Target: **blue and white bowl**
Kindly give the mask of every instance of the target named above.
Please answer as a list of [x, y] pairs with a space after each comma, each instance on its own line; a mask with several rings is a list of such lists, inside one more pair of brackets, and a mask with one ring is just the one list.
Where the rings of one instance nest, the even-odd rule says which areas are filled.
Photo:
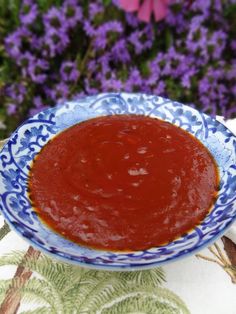
[[[208, 116], [180, 103], [152, 95], [120, 93], [108, 93], [73, 101], [68, 101], [61, 105], [41, 112], [29, 119], [14, 132], [0, 153], [0, 208], [10, 226], [35, 247], [58, 258], [83, 266], [113, 270], [126, 270], [150, 268], [186, 256], [195, 252], [214, 241], [225, 232], [235, 219], [236, 213], [236, 138], [225, 126]], [[188, 131], [201, 141], [211, 152], [218, 164], [220, 173], [220, 187], [219, 196], [212, 210], [200, 225], [186, 235], [164, 246], [151, 248], [147, 250], [128, 253], [117, 253], [86, 248], [69, 241], [55, 233], [40, 221], [33, 209], [27, 193], [27, 180], [31, 163], [35, 156], [48, 141], [61, 131], [77, 123], [94, 117], [115, 114], [140, 114], [165, 120]]]

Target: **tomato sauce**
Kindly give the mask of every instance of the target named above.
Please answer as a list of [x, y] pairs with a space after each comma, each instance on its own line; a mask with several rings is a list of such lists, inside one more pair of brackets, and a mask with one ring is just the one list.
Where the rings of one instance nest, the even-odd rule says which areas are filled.
[[156, 119], [139, 115], [115, 115], [91, 119], [73, 126], [62, 132], [50, 141], [35, 158], [29, 177], [29, 192], [32, 203], [41, 220], [52, 229], [66, 238], [84, 246], [114, 251], [131, 251], [147, 249], [165, 244], [188, 232], [204, 219], [216, 199], [219, 181], [217, 166], [209, 151], [195, 138], [187, 132], [169, 123]]

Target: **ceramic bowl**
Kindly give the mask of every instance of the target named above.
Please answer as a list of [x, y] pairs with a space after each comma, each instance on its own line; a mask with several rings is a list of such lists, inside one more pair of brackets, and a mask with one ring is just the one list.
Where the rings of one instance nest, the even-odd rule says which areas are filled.
[[[212, 118], [194, 109], [180, 103], [152, 95], [120, 93], [107, 93], [72, 101], [67, 101], [62, 104], [39, 113], [26, 121], [12, 135], [0, 153], [0, 208], [6, 220], [12, 228], [33, 246], [46, 253], [50, 253], [55, 257], [80, 265], [89, 267], [113, 270], [128, 270], [150, 268], [194, 253], [214, 241], [231, 225], [236, 216], [236, 138], [226, 127]], [[104, 251], [86, 248], [69, 241], [57, 234], [41, 223], [33, 209], [27, 193], [27, 180], [32, 160], [45, 144], [59, 132], [77, 123], [94, 117], [115, 114], [139, 114], [162, 119], [180, 127], [188, 131], [201, 141], [209, 150], [217, 162], [220, 173], [220, 187], [219, 196], [213, 208], [201, 224], [187, 234], [164, 246], [154, 247], [144, 251], [138, 251], [127, 253]]]

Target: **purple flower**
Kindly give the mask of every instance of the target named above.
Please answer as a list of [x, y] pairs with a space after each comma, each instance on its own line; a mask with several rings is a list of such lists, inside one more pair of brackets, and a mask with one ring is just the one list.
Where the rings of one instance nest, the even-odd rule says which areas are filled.
[[202, 96], [201, 98], [200, 96], [200, 100], [201, 106], [202, 106], [201, 111], [206, 113], [209, 114], [210, 112], [211, 116], [215, 117], [217, 113], [217, 109], [216, 104], [210, 102], [212, 101], [206, 96]]
[[86, 95], [87, 94], [83, 91], [80, 92], [73, 95], [72, 100], [78, 100], [85, 97]]
[[112, 2], [115, 6], [120, 7], [119, 0], [112, 0]]
[[12, 58], [16, 59], [20, 56], [22, 48], [24, 42], [30, 42], [32, 37], [32, 35], [30, 31], [25, 27], [23, 26], [24, 27], [19, 27], [16, 31], [12, 33], [5, 38], [5, 47], [7, 52]]
[[58, 29], [50, 28], [46, 33], [44, 37], [44, 43], [43, 41], [44, 49], [44, 56], [46, 57], [49, 52], [50, 57], [54, 57], [57, 53], [60, 54], [63, 52], [70, 42], [69, 39], [66, 29], [62, 28]]
[[29, 25], [33, 23], [37, 17], [38, 15], [38, 7], [36, 3], [32, 3], [34, 2], [31, 0], [24, 0], [21, 6], [20, 15], [20, 20], [23, 25]]
[[41, 53], [42, 52], [42, 48], [44, 44], [44, 40], [43, 36], [38, 36], [35, 34], [33, 34], [32, 37], [30, 45], [30, 50], [33, 51], [37, 51]]
[[209, 91], [210, 87], [210, 85], [208, 77], [204, 77], [204, 78], [200, 80], [198, 86], [199, 94], [206, 93]]
[[196, 73], [196, 69], [192, 69], [194, 68], [190, 69], [185, 73], [183, 75], [181, 79], [181, 85], [186, 88], [191, 88], [191, 79]]
[[226, 74], [223, 65], [220, 64], [221, 68], [220, 67], [216, 69], [210, 66], [202, 79], [199, 83], [198, 87], [199, 91], [200, 102], [203, 104], [203, 108], [206, 112], [210, 111], [214, 116], [217, 112], [218, 108], [220, 108], [222, 113], [226, 114], [226, 106], [230, 101], [229, 97], [230, 93], [230, 90], [227, 85], [221, 82], [226, 78]]
[[138, 88], [142, 87], [143, 83], [143, 79], [142, 78], [139, 70], [135, 67], [131, 69], [130, 72], [129, 76], [125, 84], [125, 90], [130, 92], [134, 91], [134, 87], [135, 88], [139, 87]]
[[205, 27], [199, 27], [197, 30], [190, 28], [190, 30], [188, 34], [187, 39], [186, 45], [189, 50], [190, 51], [195, 53], [197, 50], [206, 48], [208, 41], [207, 37], [208, 31]]
[[145, 81], [148, 86], [152, 86], [155, 85], [157, 81], [160, 77], [160, 72], [161, 72], [159, 67], [158, 66], [156, 67], [149, 66], [150, 72], [149, 78], [148, 76], [145, 80]]
[[107, 43], [107, 39], [105, 34], [103, 34], [98, 37], [96, 37], [93, 43], [94, 48], [96, 48], [96, 50], [102, 50], [106, 48]]
[[95, 95], [101, 90], [95, 87], [91, 86], [91, 82], [92, 81], [88, 80], [88, 78], [85, 78], [84, 81], [84, 85], [86, 94], [89, 95]]
[[5, 41], [5, 45], [7, 53], [8, 53], [11, 57], [16, 58], [20, 55], [21, 51], [21, 38], [19, 37], [18, 32], [14, 32], [6, 37]]
[[215, 31], [211, 36], [210, 40], [208, 42], [209, 45], [213, 47], [213, 50], [212, 55], [214, 59], [218, 59], [221, 57], [222, 53], [224, 50], [225, 49], [227, 36], [225, 32], [221, 30], [217, 31]]
[[209, 16], [209, 11], [211, 4], [211, 0], [199, 0], [197, 1], [193, 1], [191, 8], [191, 10], [195, 11], [199, 11], [203, 13], [202, 14], [206, 17]]
[[94, 60], [90, 60], [88, 63], [87, 67], [90, 72], [92, 72], [96, 71], [98, 63], [97, 65], [97, 62]]
[[229, 108], [226, 112], [226, 109], [223, 115], [224, 116], [227, 118], [229, 118], [233, 116], [235, 116], [236, 112], [236, 107], [233, 107]]
[[127, 48], [127, 44], [125, 40], [126, 39], [119, 39], [114, 45], [111, 51], [113, 57], [116, 62], [121, 61], [119, 62], [125, 63], [129, 62], [131, 59], [130, 53], [129, 52]]
[[66, 22], [64, 14], [62, 11], [55, 7], [51, 7], [47, 12], [47, 13], [44, 14], [43, 19], [44, 24], [46, 32], [52, 28], [56, 29], [60, 29], [64, 27]]
[[47, 109], [48, 107], [49, 106], [45, 106], [43, 103], [41, 96], [35, 96], [33, 99], [34, 108], [31, 108], [30, 112], [29, 113], [30, 116], [32, 116], [43, 110]]
[[190, 32], [193, 33], [197, 32], [200, 27], [202, 27], [202, 23], [203, 24], [205, 20], [204, 16], [200, 15], [198, 15], [194, 16], [191, 20], [190, 27]]
[[103, 35], [101, 34], [111, 32], [122, 33], [123, 31], [123, 26], [121, 22], [114, 20], [105, 23], [98, 27], [96, 33], [98, 35]]
[[209, 34], [208, 33], [208, 28], [202, 26], [195, 30], [190, 27], [190, 29], [186, 39], [186, 46], [188, 50], [188, 52], [192, 54], [195, 58], [195, 63], [199, 65], [199, 66], [204, 65], [206, 65], [209, 61], [209, 55], [207, 47], [208, 43], [208, 38]]
[[33, 102], [36, 108], [40, 108], [43, 107], [43, 104], [41, 96], [36, 96], [33, 98]]
[[94, 2], [96, 3], [90, 3], [89, 6], [89, 16], [90, 20], [93, 20], [96, 15], [100, 13], [104, 12], [104, 6], [102, 4], [98, 3]]
[[101, 83], [102, 83], [102, 91], [106, 92], [109, 91], [121, 91], [123, 88], [123, 82], [122, 84], [121, 80], [117, 79], [116, 74], [113, 72], [112, 71], [110, 78], [106, 79], [106, 78], [103, 79]]
[[25, 77], [26, 77], [28, 73], [28, 68], [30, 64], [35, 62], [35, 56], [31, 53], [28, 51], [24, 53], [20, 55], [20, 56], [16, 63], [21, 67], [21, 72], [24, 78]]
[[234, 59], [231, 61], [232, 65], [231, 63], [231, 68], [226, 72], [226, 76], [228, 80], [234, 80], [236, 76], [236, 59]]
[[165, 19], [166, 23], [174, 28], [177, 33], [179, 34], [187, 30], [189, 26], [189, 22], [186, 18], [186, 16], [189, 11], [189, 9], [186, 4], [189, 1], [184, 1], [180, 0], [182, 1], [177, 1], [173, 2], [173, 4], [175, 3], [180, 5], [181, 6], [181, 10], [176, 11], [172, 9], [172, 6], [169, 7], [169, 11]]
[[129, 36], [128, 41], [134, 46], [135, 52], [138, 55], [142, 53], [144, 51], [152, 47], [154, 36], [153, 29], [149, 26], [151, 25], [147, 25], [142, 31], [136, 30], [138, 31], [135, 31]]
[[76, 66], [75, 62], [67, 61], [66, 61], [62, 63], [60, 70], [60, 74], [62, 78], [62, 80], [66, 82], [68, 81], [72, 82], [76, 82], [79, 76], [79, 72]]
[[18, 104], [21, 104], [23, 101], [25, 97], [27, 91], [26, 88], [23, 84], [19, 83], [13, 83], [12, 85], [6, 86], [5, 91], [6, 96], [10, 98], [15, 102]]
[[153, 93], [156, 95], [163, 95], [165, 92], [166, 85], [165, 84], [163, 81], [159, 81], [156, 86], [153, 90]]
[[9, 115], [13, 115], [17, 113], [17, 105], [13, 103], [9, 103], [7, 106], [7, 112]]
[[[76, 0], [63, 0], [56, 6], [49, 5], [49, 11], [41, 13], [38, 2], [33, 0], [21, 0], [19, 27], [5, 38], [5, 48], [11, 70], [9, 82], [14, 82], [4, 86], [0, 92], [3, 97], [4, 107], [9, 114], [17, 114], [22, 102], [32, 115], [45, 108], [45, 104], [51, 104], [69, 97], [77, 97], [82, 94], [96, 94], [103, 91], [117, 91], [122, 90], [147, 92], [172, 98], [185, 103], [195, 102], [197, 108], [209, 113], [230, 115], [234, 113], [233, 107], [236, 91], [235, 79], [236, 75], [236, 61], [233, 54], [236, 49], [236, 42], [233, 38], [233, 26], [231, 12], [229, 18], [224, 14], [235, 0], [229, 0], [224, 3], [219, 0], [210, 0], [188, 1], [178, 0], [172, 1], [166, 20], [157, 25], [153, 22], [146, 24], [140, 22], [135, 14], [123, 12], [119, 10], [118, 0], [112, 0], [110, 6], [105, 7], [100, 0], [90, 1], [86, 4]], [[85, 67], [81, 77], [78, 70], [76, 61], [78, 57], [85, 60]], [[71, 95], [75, 86], [77, 90]], [[36, 91], [35, 97], [30, 94]], [[74, 84], [79, 80], [80, 85]]]
[[133, 28], [137, 28], [140, 22], [137, 16], [132, 13], [126, 13], [125, 15], [127, 24], [133, 27]]
[[63, 4], [63, 11], [66, 21], [67, 25], [72, 28], [76, 26], [78, 22], [81, 22], [82, 18], [82, 11], [80, 6], [78, 6], [78, 1], [76, 0], [66, 0]]
[[109, 63], [110, 63], [111, 59], [111, 55], [110, 53], [106, 53], [98, 59], [98, 64], [100, 65], [101, 69], [101, 73], [104, 74], [105, 74], [111, 71]]
[[21, 70], [23, 77], [30, 77], [33, 82], [42, 84], [43, 83], [44, 83], [48, 75], [44, 72], [49, 69], [49, 64], [46, 60], [40, 59], [36, 59], [36, 57], [29, 52], [27, 52], [22, 55], [21, 56], [17, 64], [21, 66]]
[[61, 82], [54, 86], [53, 86], [51, 90], [49, 90], [50, 98], [55, 102], [60, 102], [66, 99], [69, 94], [69, 89], [68, 85], [63, 82]]
[[222, 0], [214, 0], [214, 8], [215, 10], [220, 12], [221, 14], [222, 10]]
[[232, 40], [230, 44], [230, 45], [232, 49], [232, 50], [236, 51], [236, 40]]
[[[123, 31], [123, 26], [120, 22], [116, 21], [110, 21], [105, 23], [100, 26], [95, 30], [94, 31], [93, 36], [95, 36], [94, 45], [95, 48], [99, 50], [100, 49], [105, 49], [105, 48], [107, 44], [107, 37], [108, 33], [112, 32], [113, 33], [122, 33]], [[91, 29], [88, 30], [91, 31]]]
[[33, 82], [41, 84], [44, 83], [47, 77], [47, 75], [45, 72], [49, 67], [49, 63], [46, 61], [42, 59], [38, 59], [33, 62], [30, 62], [28, 69], [28, 73], [31, 78]]
[[83, 28], [87, 36], [88, 35], [90, 37], [92, 37], [96, 35], [96, 32], [94, 28], [90, 22], [91, 21], [85, 20], [83, 24]]

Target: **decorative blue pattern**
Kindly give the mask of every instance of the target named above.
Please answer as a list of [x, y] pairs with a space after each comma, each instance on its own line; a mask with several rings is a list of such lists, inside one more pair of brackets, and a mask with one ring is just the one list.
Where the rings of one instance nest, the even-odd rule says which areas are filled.
[[[232, 223], [236, 216], [236, 138], [230, 131], [217, 121], [189, 107], [173, 101], [159, 97], [145, 94], [109, 93], [68, 102], [64, 104], [40, 113], [28, 120], [14, 132], [0, 154], [0, 208], [9, 224], [19, 233], [32, 244], [42, 250], [56, 257], [85, 266], [108, 269], [139, 269], [157, 266], [168, 261], [174, 260], [196, 251], [213, 241], [224, 232], [227, 227]], [[81, 121], [97, 116], [114, 114], [141, 114], [162, 119], [185, 129], [199, 139], [210, 151], [217, 161], [220, 171], [220, 190], [218, 199], [211, 212], [199, 226], [186, 235], [167, 245], [143, 251], [124, 253], [118, 253], [103, 251], [98, 251], [82, 247], [63, 238], [55, 233], [40, 222], [29, 201], [27, 190], [27, 179], [31, 163], [34, 157], [49, 140], [62, 130]]]

